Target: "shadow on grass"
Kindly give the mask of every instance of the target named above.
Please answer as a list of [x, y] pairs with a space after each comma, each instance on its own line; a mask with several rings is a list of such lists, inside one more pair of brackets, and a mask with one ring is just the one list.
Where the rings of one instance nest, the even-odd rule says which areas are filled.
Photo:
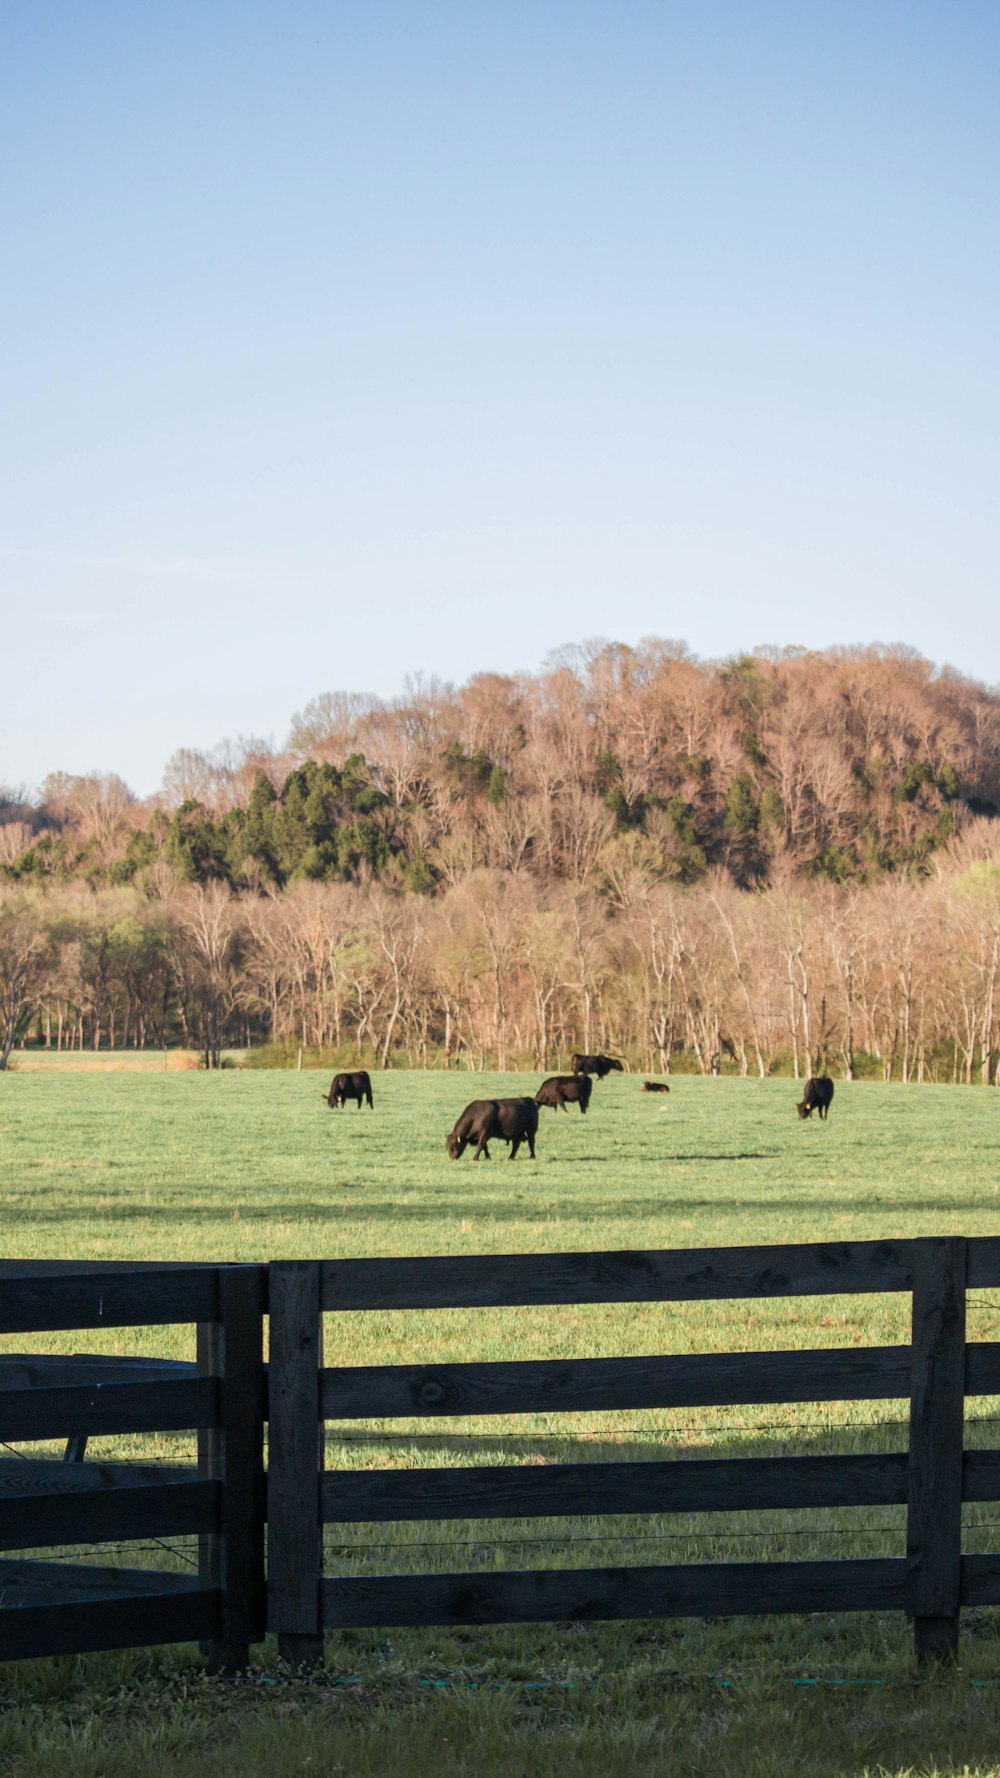
[[423, 1432], [356, 1427], [356, 1423], [326, 1423], [325, 1450], [357, 1449], [366, 1464], [381, 1451], [395, 1455], [384, 1467], [419, 1467], [423, 1457], [460, 1459], [462, 1464], [531, 1464], [543, 1450], [548, 1463], [616, 1462], [620, 1463], [743, 1458], [907, 1452], [908, 1420], [903, 1416], [862, 1422], [848, 1422], [820, 1427], [804, 1425], [741, 1432], [721, 1425], [720, 1436], [698, 1438], [698, 1425], [636, 1436], [607, 1429], [591, 1432], [542, 1430]]
[[[740, 1210], [771, 1218], [789, 1213], [801, 1222], [813, 1215], [818, 1229], [827, 1227], [828, 1199], [824, 1180], [797, 1196], [777, 1195], [758, 1185], [751, 1202], [725, 1194], [693, 1193], [651, 1180], [648, 1195], [616, 1194], [611, 1186], [606, 1196], [555, 1200], [535, 1190], [537, 1175], [526, 1170], [501, 1176], [481, 1169], [452, 1189], [445, 1185], [397, 1184], [379, 1188], [370, 1180], [332, 1180], [325, 1196], [258, 1198], [252, 1188], [219, 1187], [211, 1202], [177, 1201], [90, 1203], [82, 1194], [76, 1203], [77, 1215], [93, 1214], [95, 1230], [145, 1224], [155, 1229], [164, 1256], [171, 1251], [172, 1227], [228, 1229], [235, 1219], [244, 1226], [283, 1227], [327, 1222], [336, 1229], [340, 1215], [360, 1230], [370, 1225], [390, 1236], [394, 1227], [436, 1224], [435, 1247], [439, 1250], [448, 1232], [441, 1222], [485, 1215], [493, 1225], [546, 1223], [553, 1217], [580, 1225], [571, 1244], [562, 1239], [552, 1250], [599, 1250], [601, 1224], [655, 1218], [657, 1223], [704, 1213], [720, 1218]], [[936, 1211], [981, 1213], [989, 1200], [972, 1196], [939, 1200], [932, 1195], [905, 1198], [887, 1192], [837, 1200], [840, 1218], [869, 1218], [875, 1209], [892, 1217], [892, 1226], [879, 1228], [879, 1238], [889, 1240], [915, 1232], [906, 1223], [914, 1215], [926, 1218]], [[8, 1246], [28, 1198], [32, 1229], [67, 1228], [66, 1202], [41, 1203], [41, 1193], [8, 1205]], [[705, 1241], [650, 1239], [638, 1230], [636, 1240], [613, 1237], [613, 1249], [650, 1246], [698, 1250]], [[841, 1232], [824, 1243], [832, 1245], [868, 1236]], [[806, 1230], [795, 1239], [824, 1242], [823, 1236]], [[741, 1245], [722, 1238], [711, 1245]], [[282, 1253], [289, 1253], [289, 1243], [283, 1232]]]

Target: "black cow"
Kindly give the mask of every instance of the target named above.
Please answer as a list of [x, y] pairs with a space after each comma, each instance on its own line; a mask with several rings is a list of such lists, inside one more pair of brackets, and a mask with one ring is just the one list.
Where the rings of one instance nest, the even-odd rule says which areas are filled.
[[488, 1141], [496, 1139], [510, 1143], [510, 1161], [515, 1158], [522, 1141], [527, 1142], [531, 1159], [535, 1158], [534, 1138], [538, 1127], [538, 1107], [530, 1097], [471, 1102], [464, 1110], [446, 1140], [446, 1150], [452, 1160], [459, 1158], [469, 1144], [476, 1142], [475, 1160], [483, 1154], [489, 1159]]
[[666, 1083], [650, 1081], [643, 1081], [643, 1091], [651, 1093], [669, 1093], [670, 1089]]
[[578, 1102], [582, 1114], [586, 1113], [592, 1092], [592, 1082], [588, 1074], [552, 1077], [543, 1082], [535, 1096], [535, 1103], [540, 1106], [549, 1106], [555, 1111], [561, 1106], [565, 1112], [568, 1102]]
[[809, 1078], [806, 1083], [802, 1101], [797, 1104], [797, 1110], [800, 1118], [808, 1118], [813, 1110], [817, 1110], [821, 1119], [827, 1118], [834, 1093], [834, 1082], [827, 1076]]
[[572, 1074], [587, 1075], [595, 1075], [602, 1080], [612, 1071], [624, 1071], [621, 1062], [601, 1054], [595, 1055], [574, 1054], [571, 1061]]
[[370, 1077], [367, 1071], [340, 1072], [334, 1076], [328, 1095], [322, 1095], [331, 1108], [343, 1107], [348, 1099], [354, 1099], [359, 1109], [366, 1098], [369, 1107], [373, 1109], [373, 1098]]

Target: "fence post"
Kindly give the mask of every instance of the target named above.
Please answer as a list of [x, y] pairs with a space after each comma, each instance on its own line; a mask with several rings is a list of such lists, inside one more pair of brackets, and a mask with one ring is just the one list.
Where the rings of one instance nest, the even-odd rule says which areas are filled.
[[[217, 1377], [221, 1372], [222, 1343], [220, 1324], [214, 1321], [197, 1323], [196, 1357], [199, 1373]], [[200, 1533], [198, 1542], [200, 1586], [206, 1590], [222, 1589], [222, 1547], [219, 1532]], [[219, 1426], [199, 1428], [197, 1435], [197, 1458], [199, 1479], [221, 1480], [222, 1472], [221, 1437]], [[215, 1643], [203, 1641], [200, 1645], [202, 1654], [214, 1665]]]
[[291, 1666], [310, 1667], [322, 1662], [324, 1646], [320, 1599], [323, 1554], [320, 1492], [325, 1440], [320, 1412], [319, 1382], [322, 1355], [321, 1268], [317, 1261], [278, 1261], [269, 1266], [268, 1593], [268, 1627], [278, 1634], [279, 1656]]
[[205, 1648], [211, 1672], [234, 1672], [249, 1665], [249, 1644], [262, 1639], [267, 1625], [264, 1559], [265, 1504], [263, 1462], [263, 1327], [265, 1272], [261, 1265], [219, 1268], [219, 1323], [199, 1326], [199, 1363], [220, 1377], [219, 1425], [199, 1445], [199, 1461], [223, 1482], [219, 1535], [203, 1540], [200, 1565], [205, 1584], [222, 1587], [220, 1639]]
[[966, 1245], [962, 1237], [927, 1237], [913, 1241], [912, 1351], [907, 1524], [907, 1595], [919, 1661], [954, 1659], [958, 1648], [961, 1574], [961, 1519], [964, 1418]]

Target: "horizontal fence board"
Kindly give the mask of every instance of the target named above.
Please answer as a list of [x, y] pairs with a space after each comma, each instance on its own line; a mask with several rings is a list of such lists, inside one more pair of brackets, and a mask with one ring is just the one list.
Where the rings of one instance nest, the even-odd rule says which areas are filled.
[[214, 1262], [125, 1260], [102, 1259], [98, 1260], [24, 1259], [0, 1258], [0, 1284], [9, 1279], [51, 1276], [61, 1277], [85, 1274], [128, 1273], [159, 1274], [183, 1271], [199, 1270], [210, 1272], [219, 1269]]
[[907, 1459], [905, 1453], [867, 1455], [573, 1464], [328, 1472], [322, 1478], [321, 1499], [324, 1522], [347, 1522], [703, 1512], [900, 1504], [906, 1499]]
[[1000, 1553], [983, 1553], [962, 1556], [960, 1565], [961, 1583], [961, 1603], [965, 1606], [987, 1606], [1000, 1604]]
[[138, 1382], [169, 1381], [198, 1374], [196, 1364], [186, 1362], [96, 1355], [0, 1354], [0, 1391], [46, 1387]]
[[150, 1595], [188, 1594], [201, 1590], [197, 1576], [146, 1569], [41, 1560], [23, 1560], [0, 1557], [0, 1598], [4, 1610], [28, 1608], [35, 1604], [67, 1604], [98, 1601], [102, 1599], [141, 1598]]
[[[186, 1577], [149, 1573], [141, 1590], [129, 1591], [127, 1586], [84, 1597], [71, 1583], [62, 1594], [29, 1580], [22, 1602], [13, 1598], [0, 1577], [0, 1660], [7, 1660], [206, 1639], [217, 1635], [221, 1616], [221, 1593], [204, 1589]], [[123, 1570], [101, 1571], [121, 1580]], [[23, 1564], [24, 1568], [57, 1565]], [[57, 1572], [68, 1573], [60, 1564]], [[12, 1566], [4, 1562], [0, 1570]]]
[[0, 1462], [0, 1549], [22, 1549], [54, 1544], [85, 1544], [112, 1538], [124, 1539], [210, 1531], [218, 1528], [220, 1495], [219, 1483], [198, 1477], [196, 1469], [170, 1471], [159, 1467], [24, 1460]]
[[103, 1267], [83, 1273], [51, 1273], [10, 1276], [0, 1279], [0, 1334], [130, 1325], [164, 1325], [217, 1318], [218, 1297], [217, 1268], [188, 1267], [158, 1271], [110, 1271]]
[[901, 1559], [860, 1559], [847, 1561], [605, 1568], [588, 1570], [536, 1570], [458, 1574], [324, 1579], [321, 1586], [324, 1625], [334, 1628], [555, 1621], [588, 1621], [669, 1616], [722, 1616], [773, 1613], [904, 1608], [905, 1562]]
[[218, 1416], [218, 1383], [216, 1378], [191, 1376], [169, 1381], [118, 1383], [0, 1391], [0, 1440], [9, 1441], [44, 1439], [83, 1434], [90, 1436], [136, 1432], [195, 1429], [215, 1424]]
[[325, 1419], [490, 1415], [639, 1408], [739, 1405], [802, 1401], [889, 1399], [907, 1396], [910, 1378], [910, 1347], [852, 1348], [841, 1349], [569, 1360], [510, 1361], [416, 1366], [343, 1367], [321, 1371], [321, 1413]]
[[770, 1247], [531, 1254], [326, 1261], [322, 1268], [322, 1302], [326, 1310], [496, 1306], [641, 1301], [680, 1301], [815, 1294], [907, 1291], [912, 1283], [911, 1241], [795, 1244]]
[[975, 1450], [965, 1452], [963, 1460], [963, 1476], [962, 1497], [964, 1501], [975, 1502], [1000, 1501], [1000, 1450]]
[[1000, 1342], [975, 1342], [966, 1345], [965, 1354], [964, 1391], [966, 1395], [985, 1395], [1000, 1394]]
[[1000, 1237], [980, 1237], [968, 1238], [966, 1245], [966, 1289], [1000, 1287]]

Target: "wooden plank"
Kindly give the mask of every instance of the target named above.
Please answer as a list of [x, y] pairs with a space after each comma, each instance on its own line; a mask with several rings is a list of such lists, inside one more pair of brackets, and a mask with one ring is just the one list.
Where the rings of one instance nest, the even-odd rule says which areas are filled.
[[220, 1594], [203, 1590], [194, 1577], [149, 1571], [0, 1559], [0, 1659], [4, 1660], [187, 1640], [212, 1634], [219, 1624]]
[[965, 1241], [959, 1237], [928, 1237], [915, 1241], [907, 1540], [907, 1608], [913, 1615], [918, 1659], [953, 1658], [957, 1651], [961, 1586], [961, 1521], [965, 1360]]
[[974, 1450], [964, 1452], [963, 1465], [962, 1497], [965, 1502], [987, 1502], [1000, 1500], [1000, 1450]]
[[165, 1325], [215, 1317], [217, 1296], [216, 1268], [180, 1268], [167, 1271], [112, 1271], [102, 1267], [86, 1272], [9, 1277], [0, 1281], [0, 1334], [130, 1325]]
[[0, 1258], [0, 1282], [7, 1279], [44, 1277], [48, 1276], [61, 1277], [95, 1273], [143, 1273], [160, 1274], [201, 1269], [209, 1273], [217, 1269], [212, 1262], [169, 1261], [81, 1260], [68, 1260], [51, 1258], [33, 1259]]
[[79, 1604], [30, 1607], [10, 1612], [0, 1609], [0, 1660], [5, 1661], [133, 1647], [149, 1647], [169, 1643], [193, 1642], [213, 1638], [218, 1632], [220, 1602], [218, 1593], [200, 1591], [188, 1594], [151, 1594], [139, 1600], [103, 1600]]
[[896, 1454], [614, 1463], [600, 1463], [330, 1472], [322, 1478], [322, 1509], [325, 1522], [371, 1522], [652, 1513], [658, 1514], [902, 1504], [907, 1498], [907, 1457]]
[[85, 1544], [97, 1541], [195, 1533], [212, 1528], [219, 1520], [219, 1484], [198, 1480], [196, 1471], [145, 1466], [51, 1462], [21, 1459], [0, 1463], [0, 1549], [39, 1548], [49, 1544]]
[[902, 1558], [844, 1561], [603, 1568], [589, 1570], [557, 1569], [457, 1574], [328, 1579], [322, 1584], [323, 1618], [328, 1627], [345, 1628], [553, 1621], [586, 1621], [691, 1616], [721, 1616], [795, 1612], [903, 1609], [905, 1602], [906, 1566]]
[[222, 1439], [223, 1474], [220, 1525], [222, 1541], [222, 1616], [219, 1647], [214, 1651], [213, 1666], [218, 1670], [232, 1671], [248, 1666], [250, 1644], [264, 1637], [266, 1626], [266, 1591], [264, 1558], [265, 1514], [263, 1455], [263, 1282], [258, 1268], [226, 1268], [219, 1275], [219, 1305], [224, 1367], [220, 1381], [219, 1423]]
[[67, 1604], [92, 1602], [108, 1598], [142, 1598], [149, 1595], [186, 1594], [202, 1590], [195, 1575], [137, 1568], [0, 1557], [0, 1596], [4, 1612], [40, 1604]]
[[268, 1627], [278, 1633], [280, 1656], [292, 1666], [311, 1666], [322, 1658], [323, 1647], [318, 1584], [322, 1570], [322, 1540], [319, 1486], [324, 1444], [319, 1408], [319, 1377], [323, 1351], [319, 1261], [273, 1262], [269, 1282], [270, 1314], [268, 1520]]
[[96, 1355], [0, 1354], [0, 1391], [57, 1386], [105, 1386], [111, 1383], [153, 1382], [178, 1380], [196, 1375], [196, 1366], [188, 1362]]
[[987, 1395], [1000, 1394], [1000, 1342], [974, 1342], [965, 1346], [965, 1394], [970, 1395]]
[[1000, 1287], [1000, 1237], [974, 1237], [967, 1240], [966, 1269], [968, 1289], [991, 1288]]
[[910, 1389], [909, 1347], [852, 1348], [824, 1350], [429, 1365], [346, 1367], [321, 1372], [321, 1410], [324, 1420], [479, 1415], [815, 1401], [905, 1398]]
[[217, 1417], [217, 1385], [210, 1379], [188, 1376], [177, 1380], [0, 1390], [0, 1439], [11, 1442], [84, 1434], [91, 1436], [132, 1432], [189, 1429], [211, 1424]]
[[966, 1606], [991, 1606], [1000, 1605], [1000, 1552], [965, 1555], [961, 1559], [961, 1605]]
[[771, 1298], [791, 1295], [903, 1291], [912, 1288], [911, 1241], [820, 1243], [738, 1248], [530, 1254], [324, 1261], [322, 1299], [324, 1310], [497, 1306], [599, 1302], [709, 1300], [750, 1297]]
[[[216, 1591], [220, 1600], [220, 1615], [221, 1619], [222, 1543], [220, 1524], [213, 1530], [200, 1534], [198, 1546], [198, 1569], [200, 1585], [204, 1591]], [[207, 1378], [218, 1379], [222, 1369], [222, 1344], [221, 1329], [217, 1321], [198, 1322], [196, 1330], [196, 1363], [199, 1374]], [[219, 1485], [223, 1472], [221, 1435], [215, 1413], [214, 1424], [197, 1429], [197, 1457], [199, 1478]], [[202, 1640], [201, 1653], [211, 1660], [218, 1638], [218, 1624], [213, 1640]]]
[[269, 1560], [268, 1627], [278, 1631], [282, 1657], [298, 1664], [309, 1655], [316, 1657], [316, 1640], [320, 1633], [318, 1583], [322, 1560], [318, 1489], [323, 1453], [322, 1429], [318, 1411], [318, 1373], [322, 1350], [318, 1261], [273, 1262], [269, 1280], [270, 1318], [268, 1518]]

